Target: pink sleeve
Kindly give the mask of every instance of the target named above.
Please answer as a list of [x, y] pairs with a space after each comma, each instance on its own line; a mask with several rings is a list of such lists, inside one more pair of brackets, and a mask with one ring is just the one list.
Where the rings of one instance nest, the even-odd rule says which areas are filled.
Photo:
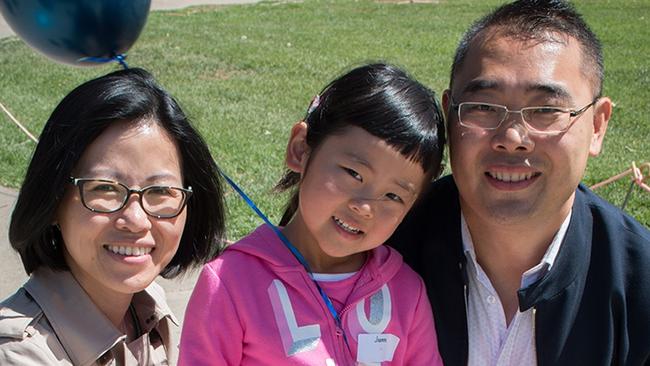
[[179, 358], [179, 365], [189, 365], [193, 366], [208, 365], [239, 365], [242, 357], [242, 346], [243, 332], [236, 309], [226, 285], [210, 265], [206, 265], [201, 272], [186, 309], [181, 336]]
[[408, 343], [404, 365], [430, 365], [434, 366], [443, 364], [438, 348], [437, 342], [437, 338], [431, 306], [428, 298], [425, 286], [421, 278], [417, 277], [420, 283], [420, 289], [412, 326], [408, 335]]

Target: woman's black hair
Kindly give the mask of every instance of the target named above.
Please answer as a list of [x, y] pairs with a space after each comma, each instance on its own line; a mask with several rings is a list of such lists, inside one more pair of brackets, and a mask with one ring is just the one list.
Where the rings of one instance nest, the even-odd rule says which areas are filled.
[[[329, 83], [318, 96], [317, 103], [313, 103], [304, 119], [308, 126], [306, 141], [312, 152], [330, 135], [342, 132], [346, 127], [356, 126], [385, 141], [406, 157], [420, 164], [427, 175], [433, 178], [438, 177], [441, 172], [445, 135], [443, 116], [434, 92], [411, 77], [404, 71], [394, 66], [382, 63], [374, 63], [355, 68]], [[288, 169], [274, 188], [278, 191], [283, 191], [299, 185], [301, 175]], [[286, 225], [298, 208], [298, 192], [295, 190], [286, 207], [279, 225]]]
[[136, 124], [146, 118], [155, 122], [168, 133], [177, 146], [180, 153], [183, 185], [192, 187], [193, 193], [187, 204], [187, 218], [178, 251], [160, 275], [168, 278], [174, 277], [191, 267], [196, 267], [216, 257], [220, 249], [224, 233], [225, 221], [222, 187], [216, 165], [205, 142], [189, 121], [174, 98], [158, 85], [150, 73], [142, 69], [132, 68], [114, 72], [86, 82], [72, 90], [56, 107], [46, 124], [31, 160], [12, 215], [9, 230], [9, 238], [12, 246], [20, 255], [25, 269], [28, 275], [43, 265], [55, 270], [68, 270], [63, 253], [63, 241], [60, 231], [53, 222], [73, 169], [88, 146], [111, 124], [120, 121]]

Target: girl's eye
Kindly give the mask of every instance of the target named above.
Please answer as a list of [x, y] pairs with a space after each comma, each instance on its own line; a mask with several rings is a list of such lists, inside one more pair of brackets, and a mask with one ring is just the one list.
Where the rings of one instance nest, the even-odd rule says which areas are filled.
[[387, 193], [386, 196], [389, 200], [401, 203], [403, 203], [403, 201], [401, 197], [396, 194], [392, 193]]
[[355, 179], [362, 182], [363, 180], [363, 179], [359, 173], [358, 173], [354, 170], [349, 168], [343, 167], [344, 170], [351, 176]]

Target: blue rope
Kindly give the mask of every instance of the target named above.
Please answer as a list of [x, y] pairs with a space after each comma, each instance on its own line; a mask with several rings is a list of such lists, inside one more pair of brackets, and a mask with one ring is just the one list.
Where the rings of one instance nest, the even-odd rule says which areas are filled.
[[[267, 216], [262, 213], [261, 211], [243, 190], [227, 175], [222, 171], [219, 173], [225, 178], [228, 183], [240, 196], [257, 215], [270, 227], [306, 270], [319, 292], [326, 305], [334, 319], [336, 326], [342, 329], [340, 316], [334, 307], [330, 299], [318, 283], [313, 277], [313, 273], [304, 257], [298, 250], [275, 225], [271, 223]], [[347, 337], [345, 337], [345, 331], [343, 334], [347, 345]]]

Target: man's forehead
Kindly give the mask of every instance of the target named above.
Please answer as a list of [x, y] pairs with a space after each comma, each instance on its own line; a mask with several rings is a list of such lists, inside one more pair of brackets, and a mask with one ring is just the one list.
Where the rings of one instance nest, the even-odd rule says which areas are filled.
[[539, 49], [559, 52], [575, 46], [580, 51], [580, 46], [576, 39], [568, 35], [549, 31], [531, 35], [514, 33], [506, 28], [488, 28], [476, 36], [470, 43], [468, 49], [468, 56], [465, 62], [471, 62], [474, 57], [499, 57], [506, 49], [509, 56], [512, 52], [519, 53], [529, 53]]
[[567, 45], [574, 39], [571, 35], [554, 30], [548, 30], [540, 29], [534, 32], [527, 31], [523, 31], [517, 27], [504, 25], [496, 25], [487, 28], [477, 34], [473, 39], [470, 46], [479, 45], [504, 39], [510, 42], [514, 42], [528, 47], [532, 47], [544, 43], [551, 43]]
[[579, 73], [586, 77], [582, 65], [582, 54], [581, 49], [576, 40], [571, 38], [562, 41], [557, 38], [545, 37], [530, 38], [514, 37], [504, 32], [490, 32], [473, 39], [464, 62], [457, 70], [453, 87], [454, 95], [469, 94], [482, 91], [501, 91], [514, 88], [526, 93], [530, 92], [563, 99], [570, 99], [570, 93], [568, 89], [571, 80], [576, 81], [573, 75]]
[[[464, 85], [474, 79], [467, 74], [475, 72], [486, 62], [493, 62], [493, 65], [502, 65], [505, 69], [512, 65], [512, 57], [519, 55], [528, 55], [536, 52], [541, 56], [529, 59], [532, 64], [538, 61], [543, 64], [551, 53], [566, 53], [572, 55], [566, 61], [573, 63], [578, 67], [581, 74], [592, 90], [598, 88], [598, 82], [591, 66], [591, 62], [585, 53], [583, 45], [574, 37], [565, 33], [554, 31], [544, 31], [531, 35], [524, 33], [516, 33], [514, 29], [503, 26], [495, 26], [485, 29], [474, 37], [468, 45], [466, 55], [461, 63], [455, 70], [452, 81], [452, 88], [457, 94], [462, 89], [474, 89], [478, 86], [482, 88], [487, 81], [478, 81], [471, 85]], [[539, 84], [532, 81], [531, 84]], [[570, 65], [566, 64], [565, 68]]]

